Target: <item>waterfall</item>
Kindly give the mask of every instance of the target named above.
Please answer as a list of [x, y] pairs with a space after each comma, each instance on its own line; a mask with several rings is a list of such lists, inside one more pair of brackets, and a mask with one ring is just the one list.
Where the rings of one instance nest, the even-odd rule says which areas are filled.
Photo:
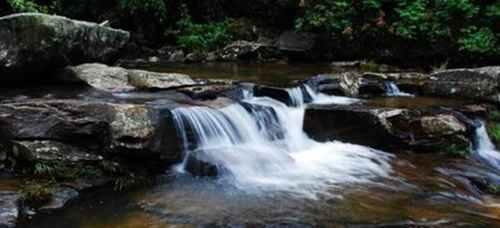
[[307, 103], [322, 104], [350, 104], [358, 102], [360, 100], [353, 98], [345, 97], [332, 95], [328, 95], [314, 91], [311, 87], [306, 84], [293, 88], [286, 89], [288, 92], [294, 106], [302, 106]]
[[495, 145], [491, 141], [488, 135], [485, 124], [482, 121], [481, 124], [475, 131], [475, 149], [474, 154], [483, 162], [496, 169], [500, 169], [500, 152], [496, 150]]
[[[323, 97], [308, 90], [290, 89], [289, 91], [295, 104], [302, 104], [295, 107], [289, 107], [278, 101], [265, 97], [252, 97], [220, 109], [213, 109], [205, 107], [178, 108], [173, 111], [173, 115], [184, 144], [185, 156], [195, 154], [200, 159], [216, 166], [218, 170], [218, 180], [229, 183], [233, 186], [246, 191], [257, 191], [273, 189], [314, 197], [319, 193], [325, 193], [326, 186], [334, 186], [351, 183], [370, 182], [379, 177], [387, 177], [391, 169], [389, 163], [390, 155], [367, 147], [334, 141], [325, 143], [319, 143], [309, 138], [303, 131], [302, 127], [305, 110], [304, 103], [304, 91], [311, 97], [313, 102], [318, 98], [322, 102], [339, 103], [344, 104], [355, 102], [353, 99], [341, 97]], [[178, 167], [178, 171], [184, 171], [186, 158], [183, 164]]]
[[408, 93], [402, 92], [400, 90], [396, 84], [395, 82], [391, 81], [388, 81], [384, 82], [384, 87], [385, 85], [386, 92], [388, 96], [413, 96], [413, 95]]

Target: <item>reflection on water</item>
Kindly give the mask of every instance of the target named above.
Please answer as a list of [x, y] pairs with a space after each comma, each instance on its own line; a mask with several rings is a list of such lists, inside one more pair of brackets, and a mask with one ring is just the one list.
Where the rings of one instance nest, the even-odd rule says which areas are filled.
[[459, 173], [472, 175], [477, 172], [491, 172], [473, 161], [462, 159], [451, 159], [444, 156], [412, 155], [401, 154], [393, 161], [394, 175], [398, 179], [386, 179], [378, 183], [360, 185], [356, 184], [348, 185], [341, 189], [331, 188], [332, 197], [326, 195], [317, 199], [292, 197], [285, 192], [272, 194], [249, 194], [212, 179], [194, 178], [187, 176], [177, 176], [160, 185], [133, 192], [119, 194], [103, 191], [88, 195], [78, 202], [63, 211], [38, 217], [20, 227], [93, 227], [97, 228], [116, 227], [192, 227], [196, 225], [229, 226], [243, 225], [258, 226], [302, 226], [342, 227], [349, 225], [399, 225], [403, 227], [413, 223], [452, 227], [469, 224], [493, 227], [500, 226], [500, 207], [495, 197], [482, 198], [474, 193], [473, 188]]
[[194, 78], [203, 79], [230, 79], [257, 82], [264, 84], [282, 85], [286, 85], [295, 80], [301, 80], [309, 78], [312, 76], [325, 73], [330, 73], [334, 70], [327, 64], [291, 64], [261, 63], [207, 63], [203, 64], [171, 64], [167, 65], [150, 67], [145, 69], [160, 72], [175, 72], [187, 74]]
[[468, 104], [472, 102], [465, 100], [460, 100], [449, 98], [443, 98], [431, 97], [420, 96], [416, 97], [378, 97], [367, 100], [367, 105], [377, 107], [400, 108], [412, 109], [419, 108], [426, 108], [442, 106], [447, 107], [455, 107]]

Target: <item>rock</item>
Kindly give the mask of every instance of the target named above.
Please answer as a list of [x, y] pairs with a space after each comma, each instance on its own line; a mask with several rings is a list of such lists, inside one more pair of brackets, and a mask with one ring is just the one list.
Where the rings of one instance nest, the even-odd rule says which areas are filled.
[[465, 125], [463, 123], [459, 122], [457, 118], [452, 115], [441, 114], [434, 116], [425, 116], [420, 119], [421, 126], [424, 132], [430, 137], [441, 137], [446, 136], [452, 134], [463, 133], [467, 130]]
[[309, 51], [313, 48], [315, 43], [314, 36], [314, 35], [306, 33], [300, 33], [293, 31], [286, 31], [281, 34], [278, 40], [278, 46], [279, 50], [284, 51], [301, 52], [305, 52]]
[[199, 52], [192, 52], [194, 53], [189, 53], [186, 57], [186, 61], [189, 62], [194, 63], [203, 62], [207, 57], [207, 55], [203, 53]]
[[43, 80], [44, 73], [66, 66], [95, 61], [109, 63], [113, 61], [119, 56], [120, 50], [129, 41], [129, 33], [125, 31], [104, 27], [94, 23], [73, 20], [59, 16], [34, 13], [23, 13], [0, 17], [0, 69], [1, 81], [12, 81]]
[[445, 147], [453, 144], [462, 145], [467, 145], [471, 143], [469, 136], [474, 127], [473, 121], [462, 115], [453, 111], [444, 109], [442, 110], [426, 109], [414, 110], [369, 107], [357, 104], [348, 106], [342, 105], [310, 105], [307, 107], [304, 119], [304, 131], [311, 137], [320, 141], [339, 140], [364, 145], [371, 146], [375, 148], [388, 150], [406, 148], [414, 149], [419, 152], [425, 151], [434, 152], [442, 151]]
[[112, 106], [103, 102], [95, 102], [75, 100], [28, 100], [17, 103], [0, 104], [0, 132], [3, 138], [10, 138], [18, 140], [47, 139], [61, 141], [71, 141], [76, 140], [84, 143], [89, 142], [93, 144], [97, 144], [106, 140], [109, 134], [109, 130], [107, 124], [112, 121], [113, 111]]
[[317, 92], [319, 92], [331, 95], [335, 95], [344, 96], [346, 95], [340, 84], [340, 82], [339, 78], [334, 76], [334, 75], [325, 74], [321, 74], [313, 77], [305, 81], [305, 82], [309, 87]]
[[179, 63], [185, 62], [186, 58], [184, 53], [183, 50], [177, 50], [173, 52], [170, 56], [168, 60], [170, 62], [181, 62]]
[[78, 197], [79, 195], [78, 191], [75, 190], [71, 188], [65, 187], [57, 187], [51, 190], [52, 195], [50, 201], [46, 204], [39, 208], [40, 213], [41, 212], [48, 212], [59, 209], [63, 208], [69, 201], [74, 199]]
[[156, 63], [160, 62], [160, 58], [156, 56], [152, 56], [148, 58], [148, 62], [152, 63]]
[[112, 142], [111, 143], [111, 148], [128, 149], [135, 149], [137, 150], [147, 148], [153, 135], [155, 130], [149, 110], [145, 106], [139, 105], [120, 104], [116, 105], [113, 105], [113, 110], [114, 115], [112, 123], [110, 122]]
[[195, 86], [186, 87], [176, 90], [187, 95], [193, 99], [207, 100], [211, 100], [216, 99], [223, 94], [223, 93], [236, 87], [236, 85], [230, 84], [209, 84], [205, 85]]
[[196, 155], [192, 154], [189, 154], [187, 158], [185, 166], [185, 170], [194, 176], [205, 177], [214, 177], [218, 175], [218, 170], [217, 166], [210, 163], [201, 158]]
[[132, 70], [119, 67], [112, 67], [102, 64], [94, 63], [71, 67], [67, 67], [64, 72], [59, 75], [60, 80], [64, 81], [85, 83], [95, 88], [112, 92], [136, 89], [165, 89], [174, 88], [196, 84], [188, 75], [173, 73], [161, 73], [138, 70]]
[[374, 109], [357, 105], [344, 106], [346, 105], [309, 105], [306, 110], [304, 118], [304, 131], [311, 137], [317, 140], [322, 141], [338, 140], [353, 143], [372, 146], [376, 148], [385, 148], [385, 146], [393, 144], [397, 140], [391, 133], [388, 128], [387, 119], [401, 114], [403, 110], [395, 109]]
[[339, 80], [339, 83], [340, 87], [347, 96], [356, 97], [359, 95], [359, 91], [361, 84], [361, 77], [359, 74], [352, 72], [345, 72], [347, 73], [342, 73], [338, 75], [337, 76]]
[[441, 96], [446, 96], [489, 100], [489, 97], [498, 93], [497, 89], [500, 76], [500, 67], [482, 67], [484, 68], [462, 69], [454, 69], [436, 72], [430, 75], [430, 79], [424, 84], [424, 93], [428, 95]]
[[152, 72], [140, 70], [128, 70], [128, 76], [129, 82], [134, 88], [141, 89], [166, 89], [192, 85], [196, 84], [188, 75], [176, 73], [162, 73]]
[[63, 73], [59, 76], [61, 81], [76, 82], [81, 82], [85, 83], [94, 88], [107, 91], [116, 91], [131, 90], [135, 88], [129, 83], [128, 75], [128, 71], [126, 69], [119, 67], [110, 67], [104, 64], [96, 63], [91, 63], [89, 64], [84, 64], [76, 66], [67, 67]]
[[218, 60], [218, 57], [216, 52], [209, 52], [209, 54], [208, 52], [205, 60], [209, 62], [212, 62]]
[[277, 50], [272, 45], [265, 43], [254, 42], [239, 40], [241, 41], [236, 41], [228, 45], [222, 49], [219, 53], [220, 59], [228, 61], [235, 61], [239, 59], [248, 60], [266, 60], [273, 57]]
[[12, 228], [16, 227], [17, 221], [19, 214], [19, 203], [21, 196], [19, 193], [8, 191], [0, 191], [0, 227], [5, 228]]
[[31, 161], [52, 161], [75, 162], [95, 162], [102, 161], [104, 157], [97, 155], [93, 154], [88, 151], [84, 148], [77, 147], [59, 142], [46, 140], [36, 140], [32, 141], [12, 141], [12, 151], [18, 151], [19, 156], [23, 159]]
[[254, 91], [253, 92], [255, 96], [268, 97], [272, 98], [286, 104], [290, 106], [293, 105], [292, 99], [289, 93], [286, 89], [282, 88], [267, 86], [259, 85], [254, 87]]
[[360, 66], [365, 61], [336, 61], [331, 63], [330, 62], [330, 66], [334, 68], [355, 68]]
[[69, 100], [30, 100], [22, 103], [0, 104], [0, 138], [12, 139], [18, 141], [49, 140], [69, 143], [75, 146], [87, 147], [93, 151], [103, 152], [110, 151], [117, 155], [125, 155], [130, 157], [164, 159], [176, 161], [180, 158], [179, 142], [171, 118], [170, 108], [157, 105], [118, 104], [95, 101]]

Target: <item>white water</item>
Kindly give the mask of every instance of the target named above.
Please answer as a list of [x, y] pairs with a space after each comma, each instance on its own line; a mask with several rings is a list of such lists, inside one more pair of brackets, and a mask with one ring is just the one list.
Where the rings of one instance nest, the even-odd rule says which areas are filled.
[[481, 123], [481, 126], [477, 128], [475, 132], [476, 146], [475, 151], [476, 155], [480, 158], [480, 160], [486, 163], [496, 169], [500, 169], [500, 152], [496, 150], [495, 146], [491, 141], [489, 137], [484, 123]]
[[[184, 140], [186, 153], [198, 153], [199, 157], [212, 164], [216, 164], [219, 169], [219, 180], [227, 182], [244, 191], [279, 190], [310, 197], [314, 197], [321, 193], [326, 194], [327, 189], [344, 184], [370, 182], [379, 177], [387, 177], [391, 171], [389, 163], [390, 155], [367, 147], [334, 141], [325, 143], [319, 143], [309, 138], [302, 129], [305, 107], [302, 91], [290, 89], [290, 93], [298, 107], [289, 107], [273, 99], [262, 97], [252, 97], [244, 101], [261, 109], [250, 109], [239, 104], [234, 104], [217, 110], [204, 107], [182, 108], [174, 110], [174, 116]], [[357, 101], [349, 98], [321, 95], [316, 94], [308, 90], [314, 102], [348, 104]], [[189, 139], [186, 133], [187, 128], [194, 132], [194, 139]], [[182, 171], [183, 165], [178, 169]]]
[[388, 96], [413, 96], [413, 95], [409, 93], [401, 92], [399, 88], [394, 82], [390, 81], [386, 81], [385, 84], [384, 83], [387, 93]]

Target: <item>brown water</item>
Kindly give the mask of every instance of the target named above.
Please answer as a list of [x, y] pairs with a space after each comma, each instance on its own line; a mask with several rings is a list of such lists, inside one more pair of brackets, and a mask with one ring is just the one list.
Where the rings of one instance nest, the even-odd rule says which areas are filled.
[[171, 72], [184, 73], [198, 79], [229, 79], [256, 82], [263, 84], [286, 85], [295, 80], [302, 80], [320, 74], [331, 73], [335, 70], [327, 64], [286, 64], [266, 63], [262, 64], [252, 63], [206, 63], [204, 64], [174, 64], [150, 67], [145, 68], [148, 70], [163, 72]]
[[305, 226], [340, 227], [355, 225], [399, 225], [403, 227], [413, 223], [454, 227], [463, 225], [468, 227], [473, 226], [496, 227], [500, 226], [500, 200], [492, 196], [478, 194], [471, 185], [456, 173], [462, 173], [472, 175], [481, 172], [490, 172], [474, 162], [463, 159], [453, 159], [437, 155], [409, 155], [401, 154], [393, 161], [394, 173], [390, 179], [382, 179], [376, 184], [351, 185], [341, 189], [331, 189], [331, 196], [323, 195], [316, 199], [293, 197], [285, 193], [263, 194], [249, 194], [224, 185], [212, 179], [198, 179], [185, 176], [170, 178], [162, 184], [127, 193], [116, 193], [104, 190], [87, 195], [64, 210], [53, 214], [40, 216], [20, 227], [56, 228], [61, 227], [103, 228], [114, 227], [136, 228], [157, 227], [193, 227], [199, 225], [214, 227], [222, 226], [239, 227], [243, 226], [257, 227], [266, 226], [301, 227]]
[[412, 97], [392, 97], [386, 96], [388, 97], [379, 97], [368, 99], [366, 100], [366, 104], [370, 106], [377, 107], [400, 108], [408, 109], [423, 108], [427, 108], [443, 106], [448, 107], [455, 107], [469, 104], [473, 103], [471, 101], [454, 99], [452, 98], [448, 98], [426, 97], [422, 96]]

